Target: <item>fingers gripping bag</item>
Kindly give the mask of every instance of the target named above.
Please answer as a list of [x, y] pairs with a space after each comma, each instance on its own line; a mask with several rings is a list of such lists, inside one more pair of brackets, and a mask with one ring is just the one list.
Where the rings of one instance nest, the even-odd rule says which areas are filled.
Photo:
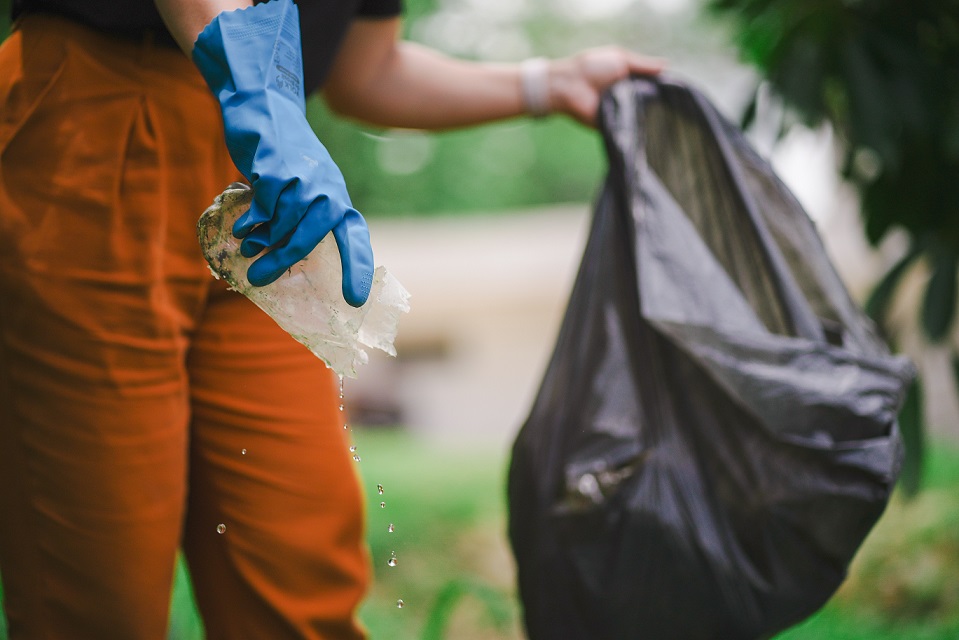
[[899, 471], [902, 449], [896, 418], [913, 369], [905, 358], [891, 356], [836, 274], [811, 221], [768, 165], [698, 91], [673, 81], [633, 78], [617, 84], [602, 98], [600, 120], [609, 159], [609, 173], [595, 209], [590, 235], [555, 349], [530, 414], [515, 440], [509, 472], [509, 527], [529, 637], [534, 640], [577, 639], [726, 640], [767, 638], [818, 609], [840, 585], [855, 551], [885, 508]]

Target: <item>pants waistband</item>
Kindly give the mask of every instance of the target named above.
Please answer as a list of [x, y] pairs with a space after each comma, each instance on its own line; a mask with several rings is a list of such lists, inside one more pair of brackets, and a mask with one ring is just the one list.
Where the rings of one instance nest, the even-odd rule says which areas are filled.
[[15, 30], [23, 20], [28, 20], [41, 15], [45, 19], [50, 19], [68, 22], [99, 33], [105, 36], [130, 43], [178, 49], [179, 46], [168, 29], [162, 26], [146, 27], [101, 27], [87, 23], [69, 15], [45, 10], [41, 11], [25, 11], [16, 17], [13, 27]]
[[36, 65], [53, 64], [59, 56], [58, 51], [78, 48], [113, 74], [138, 82], [151, 84], [158, 89], [169, 84], [188, 85], [208, 95], [206, 85], [192, 61], [172, 41], [172, 36], [164, 30], [154, 29], [126, 31], [119, 33], [96, 29], [60, 15], [45, 13], [28, 13], [18, 17], [15, 28], [23, 37], [32, 62]]

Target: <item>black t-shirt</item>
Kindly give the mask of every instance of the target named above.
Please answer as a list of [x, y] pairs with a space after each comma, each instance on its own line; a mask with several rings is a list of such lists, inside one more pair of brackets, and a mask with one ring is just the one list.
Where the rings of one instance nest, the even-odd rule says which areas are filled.
[[[308, 92], [318, 88], [325, 79], [350, 24], [356, 17], [369, 18], [383, 18], [396, 16], [401, 12], [402, 0], [294, 0], [299, 5], [304, 59], [304, 81]], [[166, 35], [165, 26], [152, 0], [12, 0], [12, 15], [14, 19], [24, 13], [51, 13], [64, 16], [100, 30], [133, 36], [152, 30]]]

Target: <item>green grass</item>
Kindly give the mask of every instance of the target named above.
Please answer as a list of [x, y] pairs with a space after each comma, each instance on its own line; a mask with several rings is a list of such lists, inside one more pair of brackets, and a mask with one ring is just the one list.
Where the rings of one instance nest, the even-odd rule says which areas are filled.
[[[519, 611], [513, 591], [513, 565], [505, 539], [505, 456], [489, 450], [443, 449], [402, 434], [358, 432], [355, 437], [362, 456], [360, 467], [368, 493], [369, 537], [375, 575], [375, 585], [361, 613], [373, 638], [420, 639], [440, 632], [441, 622], [447, 623], [444, 638], [520, 638]], [[387, 561], [394, 550], [398, 559], [398, 566], [389, 568]], [[396, 609], [397, 599], [404, 599], [404, 609]], [[384, 485], [383, 496], [377, 494], [376, 484]], [[389, 523], [396, 525], [393, 534], [388, 531]]]
[[[360, 615], [375, 640], [437, 640], [444, 637], [459, 640], [521, 640], [520, 609], [515, 596], [513, 565], [505, 535], [504, 454], [487, 449], [442, 449], [401, 432], [356, 432], [368, 505], [369, 540], [376, 581]], [[775, 640], [957, 640], [959, 632], [959, 448], [932, 447], [926, 462], [926, 489], [910, 502], [897, 496], [854, 560], [849, 579], [825, 608], [801, 624], [777, 636]], [[203, 638], [192, 605], [186, 573], [180, 572], [173, 594], [170, 639], [199, 640]], [[386, 564], [393, 550], [399, 562], [395, 568]], [[377, 494], [376, 484], [383, 484], [384, 495]], [[398, 599], [405, 600], [403, 609], [395, 607]], [[6, 639], [0, 618], [0, 640]]]

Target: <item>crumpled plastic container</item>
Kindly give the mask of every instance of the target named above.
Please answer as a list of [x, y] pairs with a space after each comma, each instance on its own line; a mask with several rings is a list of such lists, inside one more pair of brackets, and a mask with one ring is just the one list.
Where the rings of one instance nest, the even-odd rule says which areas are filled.
[[240, 255], [240, 241], [232, 235], [233, 224], [238, 217], [247, 211], [252, 200], [252, 189], [243, 183], [234, 183], [227, 188], [199, 218], [197, 229], [200, 246], [214, 276], [225, 280], [232, 289], [246, 296], [269, 315], [294, 338], [327, 364], [338, 376], [356, 378], [358, 366], [369, 362], [365, 347], [377, 348], [395, 357], [394, 343], [400, 316], [409, 311], [409, 292], [382, 265], [376, 268], [368, 302], [358, 309], [346, 304], [341, 292], [342, 269], [336, 244], [329, 234], [309, 256], [295, 265], [276, 281], [264, 287], [254, 287], [245, 276], [251, 260]]

